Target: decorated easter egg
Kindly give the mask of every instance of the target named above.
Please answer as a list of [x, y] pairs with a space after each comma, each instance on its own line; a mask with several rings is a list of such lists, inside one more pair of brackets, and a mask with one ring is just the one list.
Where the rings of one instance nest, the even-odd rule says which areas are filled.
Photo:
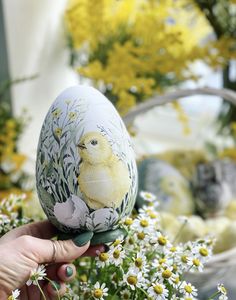
[[[139, 189], [140, 193], [142, 190], [151, 192], [157, 197], [158, 203], [158, 210], [167, 212], [171, 213], [175, 215], [191, 215], [194, 211], [194, 203], [189, 183], [184, 177], [178, 170], [168, 163], [164, 161], [154, 157], [148, 157], [140, 161], [138, 165], [139, 181]], [[138, 208], [142, 207], [146, 203], [142, 198], [139, 193], [136, 204]]]
[[86, 231], [101, 232], [115, 229], [121, 219], [130, 214], [135, 202], [137, 190], [137, 172], [134, 153], [130, 142], [130, 138], [123, 122], [117, 111], [109, 100], [97, 90], [88, 86], [79, 85], [67, 89], [58, 96], [51, 106], [44, 121], [41, 131], [38, 145], [36, 167], [36, 185], [41, 205], [49, 220], [63, 232], [79, 232]]

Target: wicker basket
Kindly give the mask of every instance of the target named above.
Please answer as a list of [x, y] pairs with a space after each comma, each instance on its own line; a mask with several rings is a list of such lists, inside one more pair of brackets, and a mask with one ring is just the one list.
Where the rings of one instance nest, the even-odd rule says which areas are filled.
[[[187, 273], [187, 279], [197, 287], [201, 287], [201, 290], [208, 289], [215, 287], [217, 283], [222, 281], [226, 274], [228, 275], [232, 269], [236, 267], [236, 246], [235, 248], [222, 252], [222, 253], [213, 255], [209, 262], [205, 265], [205, 269], [203, 273]], [[177, 99], [197, 95], [208, 95], [217, 96], [222, 98], [230, 102], [234, 105], [236, 105], [236, 92], [226, 89], [219, 89], [204, 87], [206, 88], [202, 88], [187, 90], [178, 90], [174, 92], [155, 97], [143, 103], [138, 105], [134, 108], [123, 118], [126, 125], [130, 125], [135, 118], [137, 116], [144, 113], [152, 108], [174, 101]]]

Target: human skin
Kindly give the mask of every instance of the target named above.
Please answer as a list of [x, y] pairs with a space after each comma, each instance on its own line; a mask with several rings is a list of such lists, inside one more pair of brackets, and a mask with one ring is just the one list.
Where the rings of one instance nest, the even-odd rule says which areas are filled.
[[[38, 287], [34, 285], [27, 286], [25, 283], [29, 279], [31, 272], [41, 264], [47, 264], [46, 270], [48, 278], [60, 284], [59, 294], [62, 295], [65, 293], [66, 289], [65, 283], [70, 281], [75, 277], [76, 273], [75, 267], [71, 262], [82, 255], [85, 256], [95, 256], [97, 250], [104, 251], [104, 246], [90, 247], [89, 242], [81, 247], [77, 247], [72, 240], [60, 241], [54, 241], [56, 252], [54, 263], [49, 264], [53, 258], [53, 243], [49, 240], [57, 234], [57, 229], [47, 221], [42, 221], [22, 226], [7, 233], [0, 240], [0, 256], [1, 260], [0, 267], [0, 300], [6, 300], [12, 291], [19, 288], [21, 292], [20, 297], [21, 300], [41, 300], [40, 292]], [[47, 299], [56, 299], [58, 294], [53, 288], [51, 284], [47, 281], [40, 281], [40, 285], [45, 294]], [[66, 269], [68, 266], [72, 268], [73, 273], [70, 277], [66, 276]]]

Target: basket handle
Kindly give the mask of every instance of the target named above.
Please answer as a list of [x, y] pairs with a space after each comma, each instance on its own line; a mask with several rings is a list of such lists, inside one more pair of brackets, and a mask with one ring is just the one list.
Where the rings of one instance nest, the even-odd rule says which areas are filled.
[[174, 92], [164, 93], [166, 94], [161, 95], [157, 95], [148, 100], [143, 103], [139, 104], [129, 111], [123, 118], [124, 122], [126, 125], [130, 125], [132, 123], [136, 116], [145, 112], [156, 106], [162, 105], [171, 102], [175, 101], [177, 99], [195, 95], [207, 95], [218, 96], [230, 102], [235, 105], [236, 105], [236, 92], [233, 91], [229, 89], [220, 89], [208, 87], [204, 87], [202, 88], [190, 89], [178, 90]]

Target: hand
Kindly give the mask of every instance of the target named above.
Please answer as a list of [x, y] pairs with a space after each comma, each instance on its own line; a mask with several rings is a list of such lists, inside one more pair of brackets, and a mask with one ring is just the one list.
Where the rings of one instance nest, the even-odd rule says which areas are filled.
[[54, 262], [46, 266], [47, 277], [57, 283], [58, 291], [56, 291], [48, 281], [39, 281], [41, 287], [47, 298], [52, 299], [59, 294], [64, 295], [66, 288], [64, 284], [74, 278], [76, 274], [75, 266], [69, 262], [83, 255], [92, 256], [96, 256], [96, 250], [105, 251], [104, 246], [89, 247], [89, 242], [81, 247], [77, 247], [72, 240], [62, 241], [55, 241], [53, 242], [49, 239], [56, 235], [57, 231], [48, 221], [34, 223], [20, 227], [9, 232], [0, 239], [0, 255], [1, 259], [0, 268], [0, 299], [5, 300], [10, 295], [12, 291], [18, 288], [21, 290], [20, 300], [36, 300], [40, 299], [40, 292], [38, 287], [34, 285], [27, 286], [26, 283], [30, 276], [31, 272], [41, 264], [50, 263], [52, 260], [55, 252]]

